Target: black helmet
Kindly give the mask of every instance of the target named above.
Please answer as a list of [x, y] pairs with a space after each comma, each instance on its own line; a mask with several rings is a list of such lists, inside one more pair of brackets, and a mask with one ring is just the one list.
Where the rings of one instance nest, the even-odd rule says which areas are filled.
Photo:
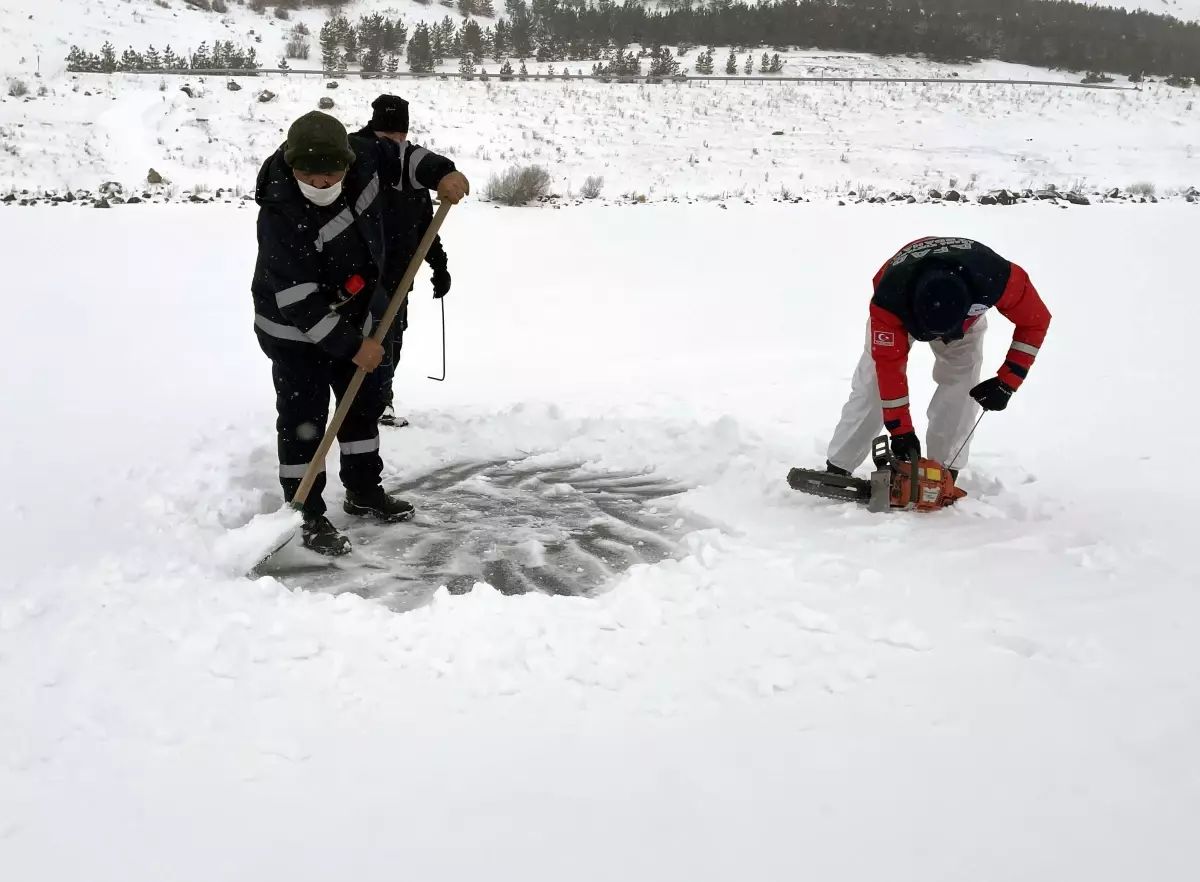
[[927, 340], [941, 337], [960, 338], [962, 334], [962, 326], [969, 313], [971, 298], [966, 284], [959, 273], [943, 265], [926, 268], [914, 281], [913, 296], [913, 315], [919, 333], [914, 335]]

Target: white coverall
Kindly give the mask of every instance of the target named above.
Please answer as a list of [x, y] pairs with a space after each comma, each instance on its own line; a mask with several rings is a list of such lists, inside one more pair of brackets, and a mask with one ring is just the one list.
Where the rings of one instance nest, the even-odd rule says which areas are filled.
[[[969, 395], [970, 390], [980, 382], [986, 317], [981, 314], [961, 339], [948, 343], [937, 340], [930, 343], [936, 360], [932, 375], [937, 387], [928, 407], [928, 431], [922, 456], [960, 470], [969, 459], [969, 443], [963, 446], [980, 412], [980, 407]], [[850, 398], [843, 407], [841, 417], [828, 448], [827, 459], [831, 464], [852, 472], [869, 457], [872, 442], [883, 430], [882, 404], [871, 346], [871, 325], [868, 321], [864, 352], [853, 375]], [[961, 448], [953, 464], [949, 461]]]

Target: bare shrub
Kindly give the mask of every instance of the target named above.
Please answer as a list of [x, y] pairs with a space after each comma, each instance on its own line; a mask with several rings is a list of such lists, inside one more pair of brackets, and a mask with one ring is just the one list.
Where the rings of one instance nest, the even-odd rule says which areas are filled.
[[274, 18], [281, 20], [290, 20], [291, 16], [289, 10], [281, 6], [276, 6], [274, 12]]
[[220, 14], [224, 14], [229, 11], [228, 4], [223, 0], [210, 0], [210, 7], [213, 12]]
[[488, 200], [511, 206], [522, 205], [546, 195], [549, 191], [551, 180], [549, 172], [541, 166], [512, 166], [499, 176], [494, 175], [490, 178], [485, 194]]
[[1156, 195], [1156, 188], [1154, 184], [1149, 182], [1139, 182], [1134, 184], [1129, 188], [1129, 192], [1133, 195], [1149, 198]]
[[29, 95], [29, 87], [25, 82], [19, 79], [14, 78], [8, 80], [8, 96], [15, 98], [21, 98]]
[[311, 44], [302, 37], [294, 36], [285, 43], [285, 54], [288, 59], [305, 60], [309, 59], [311, 48]]
[[585, 181], [581, 189], [580, 194], [584, 199], [594, 199], [600, 196], [604, 183], [604, 178], [599, 176], [589, 176]]

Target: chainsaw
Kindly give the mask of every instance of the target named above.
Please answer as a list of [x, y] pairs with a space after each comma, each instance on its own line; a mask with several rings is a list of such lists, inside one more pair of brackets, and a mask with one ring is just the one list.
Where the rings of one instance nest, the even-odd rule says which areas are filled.
[[869, 479], [838, 475], [822, 470], [792, 468], [788, 475], [788, 483], [795, 490], [831, 499], [864, 503], [871, 512], [902, 510], [925, 512], [938, 511], [968, 495], [956, 486], [953, 472], [934, 460], [916, 457], [906, 461], [896, 458], [890, 449], [888, 436], [882, 435], [873, 440], [872, 453], [875, 469]]

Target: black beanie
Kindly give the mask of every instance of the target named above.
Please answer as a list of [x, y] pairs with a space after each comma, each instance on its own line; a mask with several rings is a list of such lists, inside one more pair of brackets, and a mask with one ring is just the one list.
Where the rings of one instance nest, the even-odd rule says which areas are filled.
[[958, 273], [948, 268], [930, 267], [919, 275], [915, 282], [913, 296], [914, 317], [923, 337], [940, 337], [960, 332], [962, 324], [968, 316], [970, 305], [970, 295], [967, 285]]
[[298, 171], [317, 174], [347, 170], [357, 158], [350, 147], [347, 131], [342, 123], [334, 117], [319, 111], [312, 111], [298, 118], [289, 128], [284, 157], [289, 166]]
[[407, 101], [397, 96], [391, 95], [382, 95], [372, 102], [373, 115], [367, 126], [374, 132], [405, 133], [409, 132], [409, 105]]

